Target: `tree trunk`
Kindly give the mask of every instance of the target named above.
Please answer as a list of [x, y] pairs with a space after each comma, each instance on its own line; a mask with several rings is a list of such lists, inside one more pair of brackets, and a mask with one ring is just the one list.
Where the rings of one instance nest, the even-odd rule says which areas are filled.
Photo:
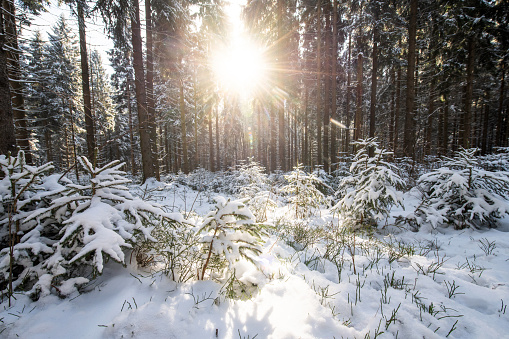
[[390, 121], [389, 130], [388, 143], [390, 148], [395, 155], [394, 134], [394, 128], [396, 113], [395, 115], [396, 99], [396, 80], [395, 69], [394, 65], [391, 69], [390, 81], [392, 86], [391, 87], [391, 106]]
[[147, 101], [143, 63], [142, 45], [139, 10], [139, 4], [138, 0], [132, 0], [133, 10], [131, 20], [132, 39], [133, 51], [133, 66], [135, 73], [135, 83], [138, 117], [142, 163], [143, 175], [143, 181], [150, 177], [155, 177], [153, 157], [154, 156], [151, 145], [150, 126], [150, 122], [147, 110]]
[[465, 148], [470, 148], [471, 124], [471, 116], [473, 89], [474, 72], [475, 50], [475, 40], [473, 36], [468, 38], [467, 49], [467, 54], [468, 52], [467, 62], [465, 96], [465, 104], [463, 117], [461, 125], [463, 127], [462, 130], [461, 145]]
[[270, 119], [271, 123], [270, 134], [270, 141], [271, 139], [270, 146], [270, 172], [274, 172], [277, 168], [277, 140], [276, 136], [277, 132], [276, 115], [277, 115], [275, 111], [276, 108], [274, 103], [270, 103], [271, 107], [270, 108], [270, 113], [271, 115]]
[[501, 65], [501, 76], [499, 96], [499, 103], [497, 115], [498, 116], [497, 131], [497, 146], [505, 146], [505, 141], [506, 137], [504, 136], [503, 129], [503, 117], [504, 119], [503, 112], [504, 93], [505, 73], [505, 65], [504, 60], [502, 60]]
[[[332, 83], [331, 118], [337, 120], [337, 106], [336, 102], [337, 98], [337, 63], [338, 53], [337, 55], [338, 47], [338, 34], [337, 30], [338, 20], [338, 10], [337, 8], [338, 4], [338, 0], [333, 0], [333, 11], [332, 34], [332, 48], [331, 53], [332, 71], [331, 69]], [[333, 165], [338, 162], [337, 155], [338, 155], [337, 140], [338, 129], [335, 124], [331, 124], [330, 148], [331, 160], [330, 158], [332, 169], [330, 170], [334, 170], [336, 165]]]
[[[287, 163], [285, 146], [286, 142], [285, 137], [285, 100], [283, 95], [277, 102], [278, 112], [278, 120], [279, 158], [279, 162], [281, 170], [286, 171]], [[279, 69], [285, 69], [284, 58], [286, 50], [286, 40], [284, 36], [282, 31], [283, 23], [283, 8], [284, 0], [277, 0], [278, 12], [278, 43], [279, 47], [278, 60]], [[281, 70], [278, 75], [279, 77], [279, 86], [281, 90], [283, 94], [284, 82], [283, 78], [285, 76]]]
[[490, 112], [488, 101], [489, 101], [489, 92], [486, 96], [486, 103], [484, 104], [484, 108], [483, 127], [481, 153], [483, 155], [487, 154], [488, 150], [488, 136]]
[[126, 91], [127, 102], [128, 114], [129, 132], [130, 146], [130, 150], [131, 172], [134, 177], [135, 176], [137, 171], [136, 170], [135, 154], [134, 149], [135, 148], [134, 141], [134, 130], [132, 112], [131, 102], [130, 87], [131, 80], [129, 79], [127, 80]]
[[182, 158], [183, 156], [183, 172], [188, 175], [189, 171], [189, 165], [187, 136], [186, 125], [186, 111], [185, 107], [184, 88], [184, 81], [181, 79], [179, 83], [180, 85], [180, 116], [181, 132], [181, 136], [183, 151]]
[[415, 158], [415, 118], [414, 114], [415, 106], [415, 66], [416, 44], [417, 14], [418, 0], [410, 0], [410, 14], [408, 32], [408, 52], [407, 83], [406, 105], [403, 153], [407, 157]]
[[316, 55], [317, 63], [317, 80], [316, 103], [316, 117], [317, 139], [317, 165], [323, 165], [322, 156], [322, 119], [321, 96], [321, 4], [322, 3], [318, 2], [317, 7], [317, 57]]
[[346, 96], [345, 119], [346, 130], [345, 137], [344, 151], [346, 156], [348, 156], [350, 152], [350, 139], [351, 135], [350, 124], [350, 105], [351, 83], [351, 33], [349, 34], [348, 51], [348, 60], [346, 68], [347, 70], [347, 81]]
[[[372, 70], [371, 89], [370, 112], [370, 120], [369, 137], [372, 138], [375, 136], [376, 116], [376, 102], [377, 82], [378, 60], [378, 53], [377, 49], [378, 37], [377, 25], [376, 21], [378, 20], [376, 8], [374, 18], [375, 22], [373, 28], [373, 37], [372, 60]], [[369, 155], [374, 157], [374, 148], [369, 148]]]
[[449, 130], [449, 103], [447, 95], [445, 95], [444, 105], [443, 110], [443, 117], [444, 121], [443, 130], [443, 142], [442, 140], [443, 146], [443, 155], [447, 155], [448, 148]]
[[215, 121], [216, 147], [216, 161], [217, 165], [216, 168], [217, 170], [221, 170], [221, 164], [220, 147], [219, 128], [219, 110], [216, 110]]
[[94, 162], [94, 154], [96, 145], [94, 120], [92, 115], [91, 104], [91, 94], [89, 76], [89, 70], [87, 48], [86, 42], [85, 21], [84, 12], [81, 1], [76, 1], [77, 7], [79, 34], [80, 45], [81, 71], [82, 89], [84, 108], [85, 122], [87, 149], [87, 156], [90, 161]]
[[330, 107], [331, 108], [330, 102], [331, 98], [330, 94], [331, 76], [331, 38], [330, 33], [331, 27], [329, 6], [326, 6], [325, 19], [326, 19], [325, 32], [325, 42], [324, 65], [324, 75], [325, 73], [324, 82], [325, 80], [324, 89], [324, 103], [323, 126], [323, 163], [325, 172], [330, 173], [329, 142]]
[[309, 147], [310, 149], [309, 142], [309, 130], [308, 111], [309, 86], [305, 86], [304, 108], [304, 137], [303, 162], [305, 166], [310, 166], [310, 156]]
[[200, 165], [199, 157], [198, 144], [198, 111], [197, 102], [196, 83], [196, 76], [195, 78], [195, 82], [193, 87], [194, 93], [194, 142], [195, 146], [194, 153], [195, 157], [194, 158], [194, 164], [193, 168], [195, 169], [199, 167]]
[[4, 22], [3, 11], [0, 11], [0, 135], [2, 136], [0, 139], [0, 154], [6, 155], [10, 152], [14, 156], [16, 152], [16, 141], [12, 108], [11, 103], [11, 97], [8, 73], [7, 70], [7, 53], [4, 44], [5, 46]]
[[208, 123], [209, 143], [209, 168], [211, 172], [215, 172], [215, 167], [214, 146], [213, 136], [212, 123], [212, 116], [213, 110], [212, 101], [210, 104], [208, 116]]
[[14, 119], [15, 127], [15, 135], [17, 134], [17, 141], [18, 145], [25, 153], [25, 159], [27, 164], [33, 164], [32, 156], [30, 149], [29, 139], [30, 135], [27, 125], [27, 119], [25, 111], [23, 93], [23, 84], [20, 78], [21, 71], [19, 57], [19, 50], [17, 38], [18, 32], [16, 22], [16, 16], [14, 0], [3, 0], [5, 36], [8, 38], [4, 42], [9, 48], [5, 50], [7, 61], [7, 71], [9, 75], [10, 84], [12, 91], [10, 91], [11, 97], [11, 107]]
[[401, 153], [400, 152], [401, 147], [399, 147], [399, 127], [401, 111], [401, 91], [402, 73], [401, 66], [397, 65], [397, 72], [396, 95], [395, 112], [394, 133], [394, 149], [395, 157], [399, 157]]
[[152, 151], [153, 172], [157, 180], [160, 180], [159, 165], [159, 156], [157, 138], [156, 119], [156, 115], [154, 95], [154, 86], [153, 81], [154, 77], [153, 73], [153, 42], [152, 15], [151, 0], [145, 0], [146, 35], [146, 70], [147, 68], [146, 77], [147, 114], [149, 123], [150, 143]]
[[[354, 135], [354, 140], [358, 140], [363, 137], [362, 128], [363, 123], [362, 108], [362, 97], [363, 93], [362, 89], [363, 75], [363, 55], [359, 51], [357, 61], [357, 90], [356, 97], [357, 95], [356, 106], [355, 118]], [[359, 48], [360, 46], [360, 37], [359, 39]]]
[[428, 118], [427, 121], [426, 131], [425, 154], [427, 155], [431, 155], [432, 134], [433, 128], [433, 119], [435, 108], [435, 101], [434, 92], [435, 90], [434, 81], [432, 80], [430, 85], [429, 94]]

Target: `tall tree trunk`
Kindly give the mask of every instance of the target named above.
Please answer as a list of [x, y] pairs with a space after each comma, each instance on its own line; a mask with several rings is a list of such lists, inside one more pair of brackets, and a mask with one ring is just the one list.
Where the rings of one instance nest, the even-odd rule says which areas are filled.
[[389, 130], [388, 143], [390, 148], [395, 155], [394, 134], [394, 129], [396, 114], [395, 112], [396, 108], [396, 74], [395, 68], [394, 65], [391, 69], [390, 81], [392, 86], [391, 87], [391, 106], [390, 121]]
[[401, 91], [402, 73], [401, 66], [397, 65], [397, 72], [396, 95], [395, 112], [394, 133], [394, 149], [395, 157], [399, 157], [401, 153], [400, 154], [401, 147], [399, 147], [399, 126], [401, 111]]
[[133, 66], [135, 73], [135, 85], [138, 117], [142, 163], [143, 175], [143, 181], [150, 177], [155, 177], [154, 166], [154, 156], [151, 145], [150, 126], [150, 121], [147, 110], [147, 101], [143, 63], [142, 45], [139, 10], [139, 0], [132, 0], [133, 10], [131, 20], [132, 39], [133, 51]]
[[351, 33], [349, 34], [348, 51], [348, 60], [346, 68], [347, 70], [347, 81], [346, 96], [345, 119], [345, 123], [346, 127], [345, 136], [344, 153], [348, 156], [350, 152], [350, 139], [351, 135], [350, 124], [350, 107], [351, 85], [351, 71], [352, 73], [351, 64]]
[[[355, 114], [354, 135], [354, 140], [358, 140], [363, 137], [362, 128], [363, 124], [362, 103], [362, 97], [363, 93], [362, 89], [363, 77], [363, 55], [359, 51], [357, 61], [357, 75], [356, 110]], [[358, 44], [360, 48], [360, 36], [359, 38]]]
[[319, 1], [317, 5], [317, 57], [316, 55], [317, 63], [317, 80], [316, 103], [316, 117], [317, 139], [317, 165], [323, 165], [322, 156], [322, 118], [321, 95], [321, 2]]
[[[496, 141], [497, 146], [505, 146], [505, 138], [503, 131], [504, 131], [503, 124], [503, 120], [504, 116], [503, 113], [504, 93], [505, 73], [505, 58], [501, 63], [501, 77], [500, 84], [499, 99], [499, 103], [497, 115], [498, 116], [497, 131], [497, 143]], [[506, 132], [507, 130], [507, 123], [506, 125]]]
[[220, 147], [219, 128], [219, 111], [220, 110], [216, 109], [215, 122], [216, 148], [216, 161], [217, 165], [216, 168], [217, 170], [221, 170], [221, 164]]
[[266, 162], [264, 161], [263, 152], [263, 146], [262, 125], [261, 127], [262, 121], [262, 108], [261, 103], [259, 99], [254, 99], [253, 102], [254, 107], [254, 111], [256, 115], [257, 123], [256, 138], [257, 152], [257, 156], [258, 162], [263, 165], [262, 166], [266, 167]]
[[[375, 136], [376, 116], [376, 102], [377, 82], [378, 60], [378, 35], [377, 24], [378, 16], [377, 9], [375, 9], [374, 18], [375, 22], [373, 26], [373, 37], [372, 60], [372, 70], [371, 89], [370, 112], [370, 120], [369, 137], [372, 138]], [[370, 156], [374, 156], [374, 148], [370, 148], [369, 151]]]
[[330, 109], [331, 107], [330, 102], [331, 98], [330, 94], [331, 76], [331, 38], [330, 33], [331, 27], [329, 6], [327, 4], [325, 14], [326, 23], [325, 28], [325, 40], [324, 63], [324, 75], [325, 73], [324, 82], [325, 80], [324, 89], [324, 103], [323, 126], [323, 141], [322, 145], [323, 149], [323, 161], [324, 169], [328, 174], [330, 171], [329, 144], [329, 137]]
[[309, 147], [310, 149], [309, 142], [309, 123], [308, 119], [309, 115], [308, 113], [309, 95], [309, 86], [305, 86], [304, 108], [304, 137], [303, 162], [305, 166], [310, 166], [310, 154]]
[[487, 154], [488, 150], [488, 139], [489, 121], [490, 117], [489, 100], [489, 91], [486, 95], [486, 98], [484, 106], [483, 128], [482, 139], [481, 154], [483, 155]]
[[270, 136], [270, 171], [273, 172], [277, 169], [277, 140], [276, 136], [277, 134], [277, 130], [276, 117], [277, 115], [275, 111], [277, 106], [277, 102], [276, 104], [272, 102], [271, 101], [270, 114], [271, 114], [270, 121], [271, 121]]
[[159, 156], [157, 138], [156, 119], [156, 115], [154, 95], [154, 85], [153, 81], [154, 77], [153, 66], [154, 68], [153, 59], [153, 42], [152, 15], [151, 0], [145, 0], [146, 37], [146, 70], [147, 68], [146, 77], [147, 114], [149, 123], [150, 143], [152, 151], [153, 172], [157, 180], [160, 180], [159, 165]]
[[194, 149], [195, 147], [194, 154], [194, 164], [193, 168], [195, 169], [199, 167], [200, 165], [199, 157], [198, 142], [198, 108], [197, 103], [196, 82], [196, 76], [193, 88], [194, 104], [194, 119], [193, 123], [194, 127]]
[[8, 73], [7, 70], [7, 54], [5, 46], [4, 19], [4, 11], [0, 11], [0, 135], [2, 136], [0, 139], [0, 154], [7, 155], [9, 152], [14, 155], [16, 151], [16, 140], [12, 107], [11, 102], [11, 97]]
[[443, 142], [442, 140], [443, 148], [442, 153], [443, 155], [447, 155], [448, 148], [449, 130], [449, 104], [448, 97], [446, 94], [445, 97], [443, 111], [443, 116], [444, 121], [443, 130]]
[[209, 143], [209, 169], [211, 172], [215, 172], [215, 161], [214, 150], [213, 131], [212, 124], [213, 106], [211, 101], [209, 108], [208, 117], [208, 123]]
[[19, 50], [17, 36], [18, 34], [16, 22], [16, 13], [14, 4], [14, 0], [3, 0], [5, 36], [6, 36], [5, 45], [10, 47], [6, 49], [7, 65], [7, 69], [9, 76], [11, 88], [11, 102], [14, 121], [16, 127], [15, 132], [15, 136], [17, 133], [17, 142], [20, 149], [24, 151], [26, 163], [33, 164], [29, 141], [30, 134], [28, 130], [26, 113], [25, 112], [23, 92], [23, 84], [20, 78], [21, 71], [19, 59]]
[[184, 96], [184, 81], [181, 79], [179, 83], [180, 85], [180, 116], [181, 132], [181, 136], [183, 151], [183, 171], [186, 175], [189, 173], [188, 142], [187, 142], [186, 119], [185, 99]]
[[464, 111], [463, 117], [461, 125], [462, 126], [461, 145], [465, 148], [469, 148], [470, 146], [471, 127], [472, 107], [473, 85], [474, 75], [475, 47], [475, 41], [474, 36], [470, 36], [467, 43], [467, 51], [468, 55], [467, 60], [466, 79]]
[[435, 108], [435, 93], [434, 95], [435, 88], [434, 81], [432, 80], [430, 85], [429, 94], [429, 99], [428, 114], [426, 130], [425, 155], [431, 155], [432, 134], [433, 128], [433, 119]]
[[[278, 118], [279, 154], [279, 158], [281, 170], [286, 171], [286, 167], [287, 162], [285, 148], [286, 143], [285, 136], [285, 99], [282, 95], [277, 105], [278, 109]], [[278, 12], [278, 40], [279, 46], [278, 61], [279, 69], [282, 70], [285, 68], [284, 61], [285, 54], [287, 46], [286, 45], [286, 39], [283, 35], [282, 26], [283, 28], [283, 12], [284, 0], [277, 0]], [[281, 90], [281, 93], [283, 93], [284, 83], [284, 75], [281, 70], [278, 75], [279, 75], [279, 86]]]
[[94, 154], [96, 145], [94, 120], [92, 115], [91, 104], [91, 94], [89, 76], [88, 56], [87, 52], [84, 9], [83, 9], [81, 1], [76, 1], [77, 8], [79, 32], [80, 48], [81, 71], [82, 89], [84, 109], [86, 134], [87, 150], [87, 156], [90, 161], [94, 162]]
[[408, 30], [408, 52], [407, 83], [406, 105], [403, 153], [407, 157], [415, 158], [415, 89], [415, 71], [416, 41], [417, 19], [417, 14], [418, 0], [410, 0], [410, 14]]
[[131, 100], [131, 91], [130, 89], [131, 79], [127, 79], [126, 89], [126, 93], [128, 113], [129, 132], [130, 148], [130, 152], [131, 172], [133, 176], [135, 176], [137, 172], [136, 167], [135, 156], [134, 147], [135, 149], [134, 138], [134, 126], [132, 113]]
[[[332, 69], [331, 73], [332, 77], [332, 89], [331, 114], [331, 118], [338, 120], [337, 117], [337, 69], [338, 47], [338, 34], [337, 30], [338, 20], [338, 0], [333, 0], [333, 11], [332, 34], [332, 46], [331, 55]], [[335, 165], [338, 161], [337, 156], [338, 155], [337, 140], [338, 129], [335, 124], [331, 124], [330, 149], [331, 159], [330, 159], [332, 167], [331, 170], [335, 170]]]

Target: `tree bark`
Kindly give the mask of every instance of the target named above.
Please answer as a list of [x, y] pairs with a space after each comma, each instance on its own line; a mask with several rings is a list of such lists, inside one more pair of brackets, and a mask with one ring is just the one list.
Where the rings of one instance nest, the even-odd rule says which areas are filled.
[[320, 0], [317, 5], [317, 57], [316, 55], [317, 63], [317, 80], [316, 103], [316, 117], [317, 139], [317, 165], [323, 165], [322, 156], [322, 114], [321, 99], [321, 5]]
[[181, 132], [181, 136], [183, 151], [183, 172], [188, 175], [189, 171], [188, 146], [187, 140], [186, 121], [185, 97], [184, 96], [184, 82], [181, 78], [180, 83], [180, 101], [179, 99], [180, 107], [180, 116]]
[[390, 81], [391, 83], [391, 106], [390, 121], [389, 130], [388, 143], [390, 148], [395, 155], [394, 134], [394, 128], [396, 113], [395, 115], [396, 99], [396, 80], [395, 69], [394, 65], [391, 69]]
[[[285, 147], [286, 140], [285, 139], [285, 101], [284, 96], [280, 96], [282, 97], [278, 101], [278, 132], [279, 142], [279, 163], [281, 170], [286, 171], [287, 163]], [[283, 26], [283, 8], [284, 0], [277, 0], [278, 12], [278, 38], [279, 46], [278, 61], [279, 69], [282, 70], [285, 68], [284, 63], [284, 58], [286, 50], [286, 40], [283, 34], [282, 28]], [[284, 75], [282, 71], [279, 71], [278, 78], [280, 90], [283, 94], [284, 82]]]
[[153, 67], [154, 69], [153, 58], [153, 33], [151, 0], [145, 0], [146, 37], [146, 82], [147, 108], [147, 112], [149, 124], [150, 142], [151, 148], [152, 150], [153, 172], [157, 180], [160, 180], [159, 165], [159, 155], [157, 138], [156, 117], [154, 94], [154, 74]]
[[[362, 110], [362, 97], [363, 93], [362, 89], [363, 75], [363, 55], [359, 51], [357, 59], [357, 88], [356, 97], [357, 95], [356, 102], [355, 122], [354, 131], [354, 140], [358, 140], [363, 137], [362, 130], [363, 121]], [[360, 37], [359, 39], [359, 48], [360, 46]]]
[[27, 119], [24, 106], [23, 87], [20, 77], [21, 71], [19, 59], [19, 50], [17, 38], [18, 32], [16, 22], [16, 12], [13, 0], [3, 0], [5, 36], [8, 38], [4, 42], [9, 48], [5, 50], [7, 60], [7, 71], [9, 75], [10, 85], [12, 90], [10, 91], [11, 97], [11, 105], [15, 126], [15, 137], [17, 134], [17, 141], [18, 145], [25, 153], [25, 160], [27, 164], [33, 164], [32, 155], [30, 149], [29, 139], [30, 135], [27, 125]]
[[209, 169], [211, 172], [215, 172], [215, 163], [214, 148], [213, 133], [212, 124], [213, 106], [211, 101], [209, 108], [208, 117], [208, 123], [209, 143]]
[[308, 105], [309, 104], [308, 99], [309, 101], [309, 87], [307, 86], [305, 87], [304, 108], [304, 137], [303, 158], [303, 162], [305, 166], [310, 166], [309, 137]]
[[[498, 116], [497, 131], [497, 146], [505, 146], [505, 141], [506, 137], [504, 135], [503, 130], [503, 108], [505, 89], [504, 91], [505, 75], [505, 58], [501, 63], [501, 75], [499, 95], [499, 103], [497, 115]], [[506, 132], [507, 130], [507, 122], [506, 124]]]
[[399, 131], [400, 127], [399, 127], [401, 111], [401, 91], [402, 73], [401, 66], [397, 65], [397, 72], [396, 95], [395, 113], [394, 132], [394, 148], [395, 158], [401, 155], [400, 151], [401, 147], [399, 147]]
[[143, 175], [143, 181], [150, 177], [154, 177], [154, 156], [151, 145], [150, 126], [150, 122], [147, 110], [147, 101], [143, 63], [142, 45], [139, 10], [139, 0], [132, 0], [133, 10], [131, 20], [132, 39], [133, 51], [133, 66], [135, 73], [135, 85], [137, 106], [139, 127], [140, 141]]
[[[372, 60], [372, 70], [371, 89], [370, 112], [370, 120], [369, 137], [371, 138], [375, 137], [376, 115], [376, 102], [377, 82], [378, 60], [378, 38], [377, 23], [378, 17], [376, 9], [375, 10], [374, 18], [375, 22], [373, 28], [373, 37]], [[369, 155], [374, 157], [374, 148], [369, 148]]]
[[472, 112], [471, 113], [472, 107], [473, 85], [474, 76], [475, 46], [475, 41], [474, 36], [470, 36], [467, 43], [467, 51], [468, 55], [467, 60], [466, 79], [464, 112], [462, 116], [463, 117], [461, 125], [462, 126], [461, 145], [465, 148], [469, 148], [470, 144]]
[[344, 151], [348, 157], [350, 153], [350, 139], [351, 135], [350, 126], [350, 105], [351, 83], [351, 71], [352, 73], [351, 66], [351, 33], [349, 34], [348, 51], [348, 60], [346, 68], [347, 68], [347, 81], [346, 96], [345, 119], [346, 130], [345, 137]]
[[[336, 104], [337, 96], [337, 69], [338, 47], [338, 34], [337, 30], [338, 20], [338, 0], [333, 0], [333, 11], [332, 34], [332, 46], [331, 55], [332, 69], [331, 74], [332, 78], [331, 111], [331, 118], [337, 120], [337, 102]], [[333, 165], [338, 162], [337, 155], [338, 155], [337, 140], [338, 128], [335, 124], [331, 124], [330, 148], [331, 164], [331, 170], [334, 170], [336, 165]]]
[[134, 147], [135, 149], [134, 140], [134, 127], [132, 113], [130, 87], [131, 79], [127, 79], [126, 89], [126, 93], [128, 113], [129, 133], [130, 146], [130, 150], [131, 172], [134, 177], [135, 176], [137, 172], [136, 167], [135, 156]]
[[403, 152], [405, 157], [415, 158], [415, 101], [415, 71], [416, 41], [417, 19], [417, 14], [418, 0], [410, 0], [410, 14], [408, 32], [408, 52], [407, 83], [406, 106], [404, 137], [404, 147]]
[[270, 108], [270, 115], [271, 115], [270, 119], [271, 123], [270, 134], [270, 141], [271, 139], [270, 146], [270, 172], [274, 172], [277, 168], [277, 140], [276, 136], [277, 132], [276, 115], [277, 117], [276, 111], [275, 113], [276, 108], [274, 103], [270, 103], [271, 107]]
[[325, 80], [324, 89], [324, 103], [323, 126], [323, 141], [322, 145], [323, 149], [323, 163], [325, 172], [330, 173], [329, 142], [330, 112], [331, 106], [330, 102], [331, 98], [330, 92], [331, 82], [331, 38], [330, 34], [331, 26], [329, 6], [327, 4], [325, 14], [325, 41], [324, 64], [324, 82]]
[[16, 139], [14, 125], [13, 113], [11, 103], [11, 97], [8, 73], [7, 70], [7, 54], [5, 46], [4, 19], [3, 11], [0, 11], [0, 135], [2, 136], [0, 139], [0, 154], [6, 155], [10, 152], [14, 156], [16, 152]]
[[85, 122], [87, 149], [87, 156], [90, 161], [95, 162], [94, 157], [96, 145], [94, 120], [92, 115], [91, 104], [91, 94], [89, 76], [88, 56], [87, 52], [84, 10], [80, 1], [76, 1], [77, 8], [79, 32], [80, 48], [81, 72], [82, 88]]

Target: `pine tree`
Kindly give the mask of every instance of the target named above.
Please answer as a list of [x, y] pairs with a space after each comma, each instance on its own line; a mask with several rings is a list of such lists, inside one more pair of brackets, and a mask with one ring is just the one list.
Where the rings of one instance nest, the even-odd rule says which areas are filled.
[[43, 62], [44, 68], [42, 72], [43, 84], [48, 102], [48, 108], [41, 113], [41, 118], [45, 123], [44, 127], [47, 147], [47, 152], [58, 150], [54, 155], [54, 159], [56, 166], [69, 167], [75, 163], [76, 159], [72, 160], [70, 152], [69, 139], [76, 126], [78, 115], [76, 109], [79, 105], [80, 82], [79, 77], [77, 41], [74, 34], [62, 15], [48, 36], [50, 44], [46, 45]]

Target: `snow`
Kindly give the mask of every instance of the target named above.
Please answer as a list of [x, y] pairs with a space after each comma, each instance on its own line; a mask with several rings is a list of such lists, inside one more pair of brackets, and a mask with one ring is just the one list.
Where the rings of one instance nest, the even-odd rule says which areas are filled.
[[[48, 291], [35, 303], [24, 294], [16, 294], [10, 307], [4, 297], [0, 313], [0, 337], [9, 338], [190, 338], [360, 338], [367, 336], [385, 338], [494, 338], [509, 334], [509, 312], [505, 307], [509, 301], [509, 217], [501, 219], [499, 228], [482, 230], [442, 228], [423, 228], [417, 232], [393, 228], [380, 229], [373, 237], [357, 235], [354, 243], [352, 234], [339, 235], [331, 242], [315, 241], [304, 249], [288, 245], [282, 229], [268, 237], [257, 260], [259, 268], [246, 260], [234, 263], [237, 278], [247, 286], [246, 291], [235, 299], [228, 298], [226, 285], [211, 281], [191, 281], [176, 284], [164, 274], [139, 267], [128, 249], [124, 249], [127, 268], [113, 261], [105, 262], [102, 275], [88, 283], [81, 278], [67, 280], [60, 288], [67, 299], [61, 299]], [[150, 191], [150, 198], [175, 216], [181, 211], [190, 224], [200, 225], [219, 202], [226, 203], [227, 198], [214, 199], [215, 193], [196, 191], [182, 184], [151, 181], [147, 187], [131, 186], [131, 192]], [[392, 224], [395, 216], [411, 214], [419, 203], [419, 192], [412, 190], [401, 196], [402, 206], [395, 206], [390, 212], [388, 223]], [[309, 227], [340, 228], [339, 219], [323, 207], [318, 216], [307, 219]], [[267, 213], [269, 222], [278, 221], [279, 225], [295, 223], [294, 216], [282, 204]], [[107, 208], [102, 208], [94, 214], [80, 217], [80, 223], [109, 218]], [[85, 293], [78, 294], [74, 284], [85, 284]], [[242, 203], [236, 202], [223, 212], [231, 212]]]

